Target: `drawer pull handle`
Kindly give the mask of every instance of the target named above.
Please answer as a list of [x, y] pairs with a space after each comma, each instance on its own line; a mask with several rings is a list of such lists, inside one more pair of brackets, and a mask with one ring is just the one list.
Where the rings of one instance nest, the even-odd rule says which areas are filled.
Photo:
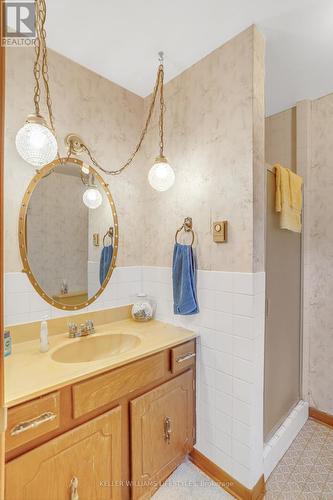
[[77, 477], [74, 476], [71, 481], [70, 483], [71, 493], [71, 500], [79, 500], [78, 489], [78, 481]]
[[55, 413], [50, 412], [46, 412], [35, 418], [18, 424], [13, 427], [10, 432], [11, 436], [15, 436], [20, 434], [23, 432], [36, 428], [44, 423], [54, 420], [56, 417]]
[[165, 417], [164, 422], [164, 437], [167, 444], [170, 444], [172, 428], [171, 425], [171, 418], [169, 417]]
[[189, 352], [178, 356], [176, 359], [177, 364], [178, 363], [181, 363], [195, 357], [197, 353]]

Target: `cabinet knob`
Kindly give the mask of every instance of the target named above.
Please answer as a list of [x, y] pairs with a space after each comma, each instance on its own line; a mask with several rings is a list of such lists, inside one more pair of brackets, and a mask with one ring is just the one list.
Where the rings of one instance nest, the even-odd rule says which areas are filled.
[[164, 435], [165, 441], [169, 444], [170, 444], [172, 428], [171, 425], [171, 418], [169, 417], [165, 417], [164, 422]]
[[78, 490], [78, 481], [77, 477], [74, 476], [71, 481], [70, 484], [71, 492], [71, 496], [70, 500], [79, 500]]

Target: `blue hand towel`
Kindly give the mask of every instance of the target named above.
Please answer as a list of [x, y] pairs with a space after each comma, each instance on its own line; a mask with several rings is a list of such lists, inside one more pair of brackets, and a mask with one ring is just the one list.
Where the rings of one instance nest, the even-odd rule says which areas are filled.
[[174, 247], [173, 258], [173, 287], [174, 309], [174, 314], [185, 315], [191, 315], [199, 312], [196, 293], [196, 282], [195, 263], [192, 246], [188, 245], [184, 245], [176, 243]]
[[103, 247], [101, 254], [100, 261], [100, 271], [99, 276], [101, 286], [102, 285], [108, 273], [112, 259], [113, 253], [113, 245], [110, 245]]

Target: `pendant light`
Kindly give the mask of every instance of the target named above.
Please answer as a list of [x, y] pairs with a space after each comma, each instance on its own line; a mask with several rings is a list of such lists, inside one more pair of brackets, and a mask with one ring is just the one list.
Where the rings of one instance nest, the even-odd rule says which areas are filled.
[[119, 175], [131, 164], [141, 147], [146, 136], [152, 117], [159, 91], [160, 93], [159, 135], [159, 154], [156, 159], [148, 174], [148, 180], [153, 189], [160, 191], [165, 191], [173, 185], [175, 180], [175, 174], [167, 159], [164, 155], [164, 113], [165, 109], [164, 96], [164, 65], [163, 67], [164, 56], [163, 52], [159, 52], [159, 65], [155, 84], [145, 124], [140, 136], [139, 140], [130, 158], [117, 170], [108, 170], [98, 163], [92, 154], [89, 148], [77, 134], [69, 134], [65, 139], [65, 143], [68, 148], [68, 158], [72, 155], [79, 155], [86, 152], [92, 164], [106, 174], [111, 175]]
[[99, 207], [102, 203], [102, 196], [100, 192], [97, 188], [96, 186], [89, 186], [91, 187], [87, 188], [83, 195], [83, 201], [86, 206], [90, 209], [95, 209]]
[[[46, 7], [45, 0], [35, 0], [35, 27], [36, 31], [35, 50], [35, 59], [33, 71], [35, 80], [34, 95], [34, 101], [35, 113], [28, 116], [24, 125], [18, 132], [16, 136], [16, 147], [18, 152], [23, 159], [33, 166], [40, 167], [53, 161], [57, 154], [57, 143], [55, 133], [54, 121], [51, 106], [51, 100], [48, 82], [48, 69], [45, 26], [46, 14]], [[40, 78], [42, 74], [46, 97], [46, 103], [49, 115], [50, 127], [40, 113]]]
[[164, 155], [164, 107], [165, 109], [164, 100], [164, 73], [163, 62], [164, 56], [163, 52], [159, 52], [159, 57], [160, 65], [159, 69], [160, 79], [160, 108], [159, 125], [160, 149], [159, 156], [156, 157], [154, 164], [149, 171], [148, 178], [150, 184], [156, 191], [166, 191], [174, 184], [175, 178], [174, 172], [168, 161]]
[[95, 179], [94, 174], [90, 175], [88, 169], [88, 175], [82, 168], [81, 173], [81, 179], [84, 185], [88, 188], [84, 191], [82, 199], [84, 204], [90, 209], [95, 209], [101, 206], [103, 200], [102, 196], [95, 183]]

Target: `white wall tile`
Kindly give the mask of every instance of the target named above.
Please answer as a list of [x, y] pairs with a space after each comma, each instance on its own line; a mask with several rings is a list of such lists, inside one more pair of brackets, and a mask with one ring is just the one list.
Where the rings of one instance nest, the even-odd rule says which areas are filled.
[[236, 439], [240, 442], [250, 447], [252, 446], [251, 432], [251, 428], [250, 426], [243, 423], [234, 418], [233, 417], [232, 426], [232, 433], [235, 439]]
[[218, 391], [216, 391], [215, 399], [216, 409], [222, 413], [226, 414], [230, 416], [233, 416], [233, 397], [225, 393]]
[[215, 292], [216, 294], [216, 310], [218, 311], [227, 313], [232, 314], [233, 310], [233, 295], [232, 293], [224, 292]]
[[214, 350], [207, 347], [202, 346], [201, 349], [201, 361], [203, 365], [213, 368], [215, 368], [215, 352]]
[[252, 422], [252, 416], [251, 405], [235, 398], [233, 400], [233, 417], [239, 421], [249, 426], [251, 426]]
[[236, 293], [234, 293], [233, 296], [233, 314], [238, 315], [253, 317], [254, 307], [254, 296], [252, 295], [248, 295]]
[[215, 420], [217, 429], [229, 435], [233, 434], [232, 433], [232, 427], [233, 419], [231, 416], [221, 412], [218, 410], [216, 410]]
[[218, 351], [218, 352], [215, 358], [215, 366], [216, 370], [220, 371], [227, 374], [232, 375], [233, 373], [233, 359], [231, 355]]
[[232, 450], [232, 439], [230, 435], [218, 429], [216, 429], [215, 436], [215, 440], [214, 444], [222, 451], [226, 454], [230, 456], [231, 456]]
[[225, 353], [231, 354], [233, 350], [233, 336], [222, 332], [220, 331], [216, 331], [215, 334], [215, 346], [216, 350]]
[[215, 315], [215, 329], [224, 333], [228, 334], [232, 334], [233, 328], [233, 318], [231, 314], [223, 313], [225, 312], [216, 312]]
[[233, 384], [233, 396], [238, 399], [251, 405], [254, 400], [254, 388], [253, 384], [247, 382], [234, 377], [232, 378]]
[[235, 439], [232, 442], [232, 455], [233, 459], [242, 465], [248, 467], [251, 461], [251, 448]]
[[233, 292], [235, 293], [239, 293], [253, 295], [254, 293], [254, 275], [251, 273], [233, 273]]
[[215, 372], [215, 387], [218, 391], [223, 392], [230, 395], [233, 394], [233, 378], [232, 376], [217, 370]]
[[254, 382], [255, 374], [255, 368], [254, 364], [250, 362], [235, 356], [233, 358], [233, 376], [244, 381], [252, 383]]
[[254, 328], [254, 322], [253, 318], [235, 315], [234, 317], [233, 315], [233, 333], [234, 335], [248, 338], [252, 339], [255, 335]]
[[254, 351], [255, 341], [242, 337], [238, 337], [234, 336], [233, 339], [233, 354], [238, 357], [242, 358], [249, 361], [253, 361], [255, 355]]

